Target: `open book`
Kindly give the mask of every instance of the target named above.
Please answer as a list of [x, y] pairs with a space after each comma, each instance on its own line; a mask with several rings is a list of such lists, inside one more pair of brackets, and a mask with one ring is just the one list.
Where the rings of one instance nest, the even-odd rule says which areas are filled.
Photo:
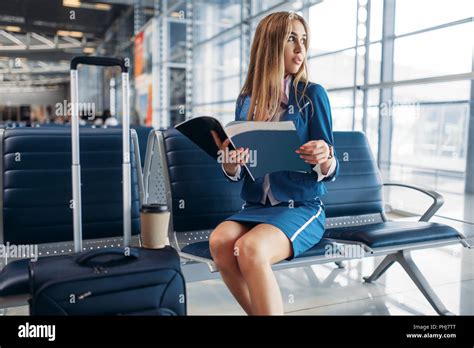
[[223, 143], [228, 137], [230, 141], [229, 151], [240, 147], [249, 148], [249, 159], [244, 166], [250, 176], [253, 180], [266, 174], [279, 171], [288, 171], [311, 172], [311, 166], [302, 159], [295, 152], [302, 144], [292, 121], [273, 122], [257, 121], [232, 121], [225, 126], [217, 119], [210, 116], [200, 116], [185, 121], [175, 126], [176, 129], [186, 136], [213, 158], [222, 163], [222, 159], [225, 153], [220, 151], [210, 131], [215, 131]]

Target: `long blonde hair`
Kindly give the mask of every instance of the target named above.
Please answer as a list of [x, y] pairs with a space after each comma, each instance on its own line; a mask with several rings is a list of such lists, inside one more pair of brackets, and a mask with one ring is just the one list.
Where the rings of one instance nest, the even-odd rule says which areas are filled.
[[[268, 115], [274, 115], [278, 110], [281, 101], [282, 83], [285, 71], [284, 52], [285, 45], [291, 32], [291, 20], [299, 20], [304, 27], [307, 35], [305, 44], [306, 52], [308, 52], [310, 36], [309, 27], [303, 17], [293, 12], [276, 12], [267, 16], [261, 20], [257, 27], [252, 45], [249, 66], [246, 79], [239, 96], [243, 97], [251, 95], [251, 100], [249, 109], [246, 120], [264, 121]], [[305, 55], [304, 61], [294, 76], [293, 85], [296, 97], [298, 83], [301, 81], [305, 83], [302, 95], [304, 97], [308, 83], [307, 59]], [[297, 98], [298, 107], [301, 107], [298, 98]]]

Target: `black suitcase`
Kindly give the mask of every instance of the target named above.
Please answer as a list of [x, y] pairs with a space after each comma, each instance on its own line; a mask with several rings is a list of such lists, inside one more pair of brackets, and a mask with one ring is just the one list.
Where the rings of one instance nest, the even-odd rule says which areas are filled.
[[79, 120], [77, 108], [72, 107], [72, 172], [73, 194], [74, 240], [75, 254], [46, 257], [30, 262], [29, 270], [31, 298], [29, 302], [31, 315], [186, 315], [186, 298], [184, 277], [181, 272], [179, 255], [170, 245], [162, 249], [148, 249], [129, 247], [131, 235], [130, 152], [129, 134], [128, 77], [127, 69], [123, 60], [103, 57], [75, 57], [71, 63], [71, 104], [77, 103], [77, 65], [82, 64], [106, 66], [118, 66], [122, 67], [123, 105], [123, 159], [124, 247], [108, 248], [82, 252], [81, 192], [80, 186], [79, 139]]
[[30, 315], [186, 315], [186, 299], [184, 278], [181, 273], [179, 257], [176, 250], [168, 246], [163, 249], [157, 250], [134, 248], [114, 248], [100, 249], [78, 254], [46, 257], [31, 263], [30, 272], [30, 278], [31, 290], [33, 295], [30, 301]]

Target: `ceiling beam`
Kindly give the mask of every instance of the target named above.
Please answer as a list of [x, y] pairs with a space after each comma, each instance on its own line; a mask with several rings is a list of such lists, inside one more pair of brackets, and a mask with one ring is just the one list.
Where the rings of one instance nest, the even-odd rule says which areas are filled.
[[[134, 4], [134, 0], [90, 0], [86, 2], [95, 3], [104, 3], [114, 5], [120, 5], [133, 6]], [[154, 7], [154, 0], [141, 0], [141, 2], [142, 6], [147, 7]]]
[[32, 60], [59, 61], [57, 60], [71, 60], [73, 57], [83, 53], [82, 49], [70, 50], [57, 50], [49, 49], [47, 50], [28, 50], [6, 51], [1, 50], [0, 56], [6, 57], [17, 58], [26, 58]]

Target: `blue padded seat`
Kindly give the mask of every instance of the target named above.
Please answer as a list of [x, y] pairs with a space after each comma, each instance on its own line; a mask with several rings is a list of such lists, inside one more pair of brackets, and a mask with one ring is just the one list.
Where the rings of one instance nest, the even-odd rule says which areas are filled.
[[[211, 255], [208, 241], [203, 241], [201, 242], [193, 243], [186, 246], [181, 251], [187, 253], [197, 256], [208, 259], [212, 259]], [[318, 256], [324, 255], [328, 249], [327, 248], [332, 246], [334, 243], [326, 238], [322, 238], [320, 242], [304, 253], [299, 255], [297, 258], [309, 257]]]
[[172, 195], [173, 227], [176, 232], [182, 232], [215, 228], [223, 220], [241, 209], [243, 202], [240, 196], [242, 182], [230, 184], [225, 178], [220, 165], [196, 145], [174, 128], [163, 131], [164, 142]]
[[[40, 244], [72, 240], [72, 210], [69, 205], [72, 198], [71, 175], [71, 147], [70, 128], [18, 128], [5, 130], [3, 142], [3, 217], [4, 242], [14, 244]], [[83, 128], [80, 133], [82, 196], [83, 238], [88, 239], [112, 237], [122, 235], [122, 140], [121, 129], [93, 129]], [[131, 142], [132, 204], [132, 234], [139, 234], [139, 193], [133, 142]]]
[[182, 252], [208, 259], [213, 259], [211, 254], [210, 252], [209, 241], [203, 241], [194, 243], [187, 245], [181, 249]]
[[22, 294], [27, 294], [29, 291], [29, 259], [21, 259], [9, 263], [4, 267], [0, 273], [0, 296], [3, 297]]
[[334, 228], [326, 230], [325, 237], [330, 238], [357, 242], [361, 242], [372, 248], [376, 248], [393, 246], [414, 243], [418, 243], [458, 237], [459, 233], [453, 228], [449, 226], [441, 224], [428, 222], [396, 222], [386, 221], [388, 222], [377, 223], [369, 225]]
[[[144, 126], [138, 125], [130, 125], [130, 128], [136, 130], [138, 140], [140, 157], [142, 166], [144, 165], [147, 143], [149, 133], [153, 130], [153, 127]], [[48, 127], [55, 128], [53, 127], [60, 128], [58, 127], [66, 128], [70, 128], [70, 125], [66, 124], [48, 124], [43, 124], [39, 127]], [[96, 126], [90, 125], [80, 125], [81, 129], [84, 128], [96, 128]], [[110, 129], [121, 129], [121, 125], [116, 126], [110, 126], [104, 127]], [[97, 128], [102, 128], [101, 126], [97, 126]]]
[[[5, 130], [3, 141], [3, 217], [4, 243], [17, 244], [40, 244], [65, 241], [71, 241], [73, 236], [72, 223], [72, 211], [69, 203], [72, 197], [71, 184], [71, 145], [70, 128], [48, 128], [18, 128]], [[82, 194], [83, 239], [91, 239], [123, 236], [122, 195], [122, 138], [121, 129], [84, 129], [80, 131]], [[28, 293], [28, 259], [9, 262], [0, 273], [0, 297]], [[131, 142], [132, 210], [132, 234], [136, 235], [140, 233], [139, 208], [139, 190], [133, 141]]]
[[382, 180], [376, 163], [371, 152], [370, 146], [364, 133], [360, 132], [339, 132], [334, 132], [335, 151], [339, 161], [340, 171], [335, 181], [325, 183], [329, 191], [321, 198], [325, 206], [326, 217], [352, 216], [357, 215], [383, 213]]
[[[240, 198], [241, 183], [230, 183], [226, 181], [219, 165], [183, 135], [174, 129], [163, 130], [164, 145], [168, 163], [168, 167], [173, 203], [173, 217], [174, 231], [178, 234], [185, 231], [214, 229], [225, 218], [241, 209], [242, 202]], [[335, 181], [326, 183], [328, 190], [327, 194], [322, 197], [327, 217], [338, 217], [377, 214], [383, 218], [383, 210], [382, 179], [365, 134], [361, 132], [334, 132], [335, 145], [340, 167], [339, 175]], [[350, 241], [358, 241], [374, 247], [390, 246], [456, 237], [457, 231], [447, 226], [423, 222], [384, 222], [371, 225], [327, 229], [324, 237]], [[208, 242], [199, 242], [184, 247], [183, 252], [203, 257], [210, 258]], [[317, 245], [302, 256], [317, 255], [321, 246], [324, 250], [324, 239], [321, 245]], [[184, 201], [184, 206], [179, 205]]]

